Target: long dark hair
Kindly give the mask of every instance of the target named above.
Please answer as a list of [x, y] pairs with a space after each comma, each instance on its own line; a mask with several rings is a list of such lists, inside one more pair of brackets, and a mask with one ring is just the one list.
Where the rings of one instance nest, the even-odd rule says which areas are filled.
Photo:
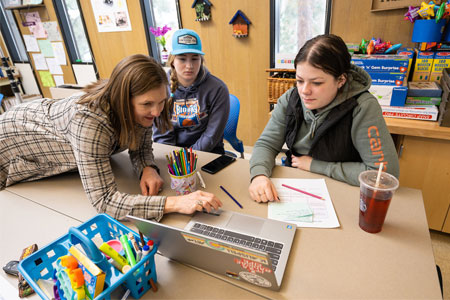
[[[162, 85], [167, 86], [168, 82], [166, 74], [160, 65], [152, 58], [148, 56], [139, 54], [126, 57], [119, 62], [113, 70], [109, 80], [100, 80], [93, 84], [89, 85], [84, 88], [85, 93], [77, 103], [100, 107], [104, 112], [109, 114], [112, 125], [118, 137], [120, 146], [134, 150], [138, 147], [139, 139], [136, 133], [134, 116], [131, 101], [132, 97], [141, 95], [153, 89], [161, 87]], [[164, 131], [171, 127], [168, 112], [165, 107], [159, 117], [160, 127]]]
[[335, 77], [336, 79], [343, 74], [346, 76], [351, 66], [351, 57], [344, 41], [338, 36], [331, 34], [326, 35], [319, 35], [307, 41], [299, 51], [295, 58], [294, 65], [296, 69], [298, 63], [307, 62], [312, 66], [321, 70]]

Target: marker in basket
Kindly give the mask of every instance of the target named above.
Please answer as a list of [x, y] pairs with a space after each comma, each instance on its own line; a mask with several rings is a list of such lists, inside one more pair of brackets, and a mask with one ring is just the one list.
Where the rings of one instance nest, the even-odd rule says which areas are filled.
[[[142, 259], [146, 259], [145, 258], [151, 251], [149, 246], [148, 245], [144, 245], [142, 249]], [[148, 265], [148, 261], [147, 260], [144, 264], [144, 266], [147, 266]]]
[[112, 258], [109, 261], [111, 264], [123, 273], [124, 273], [128, 272], [131, 268], [126, 258], [121, 255], [114, 249], [108, 244], [105, 242], [99, 246], [99, 250]]
[[310, 193], [293, 187], [289, 186], [285, 184], [282, 184], [282, 186], [293, 190], [310, 196], [321, 200], [325, 200], [324, 198]]
[[154, 244], [153, 240], [149, 240], [147, 243], [148, 246], [151, 252], [153, 249]]
[[135, 253], [136, 255], [136, 262], [139, 262], [141, 258], [142, 254], [142, 253], [137, 243], [133, 234], [134, 233], [130, 233], [132, 232], [128, 233], [128, 238], [132, 245]]
[[151, 251], [149, 246], [148, 245], [144, 245], [144, 247], [142, 249], [142, 257], [144, 257], [150, 253]]
[[136, 265], [136, 261], [132, 250], [128, 241], [128, 239], [126, 235], [122, 235], [120, 238], [120, 240], [121, 242], [126, 255], [126, 257], [128, 261], [131, 266], [132, 267]]

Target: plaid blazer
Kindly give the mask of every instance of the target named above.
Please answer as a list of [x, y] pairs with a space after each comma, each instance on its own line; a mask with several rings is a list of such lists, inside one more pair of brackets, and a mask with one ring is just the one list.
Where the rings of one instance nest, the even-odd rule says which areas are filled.
[[[111, 155], [124, 150], [119, 148], [115, 133], [110, 123], [109, 116], [99, 109], [89, 108], [85, 105], [76, 104], [82, 94], [77, 94], [68, 98], [60, 100], [41, 99], [17, 105], [0, 115], [0, 190], [15, 183], [22, 181], [30, 181], [70, 171], [78, 170], [84, 188], [88, 198], [99, 213], [106, 213], [117, 219], [121, 219], [128, 214], [148, 219], [154, 219], [158, 221], [162, 218], [166, 196], [154, 196], [132, 195], [118, 192], [110, 162]], [[141, 133], [140, 146], [137, 151], [129, 151], [130, 159], [137, 174], [141, 174], [144, 166], [155, 166], [152, 150], [152, 128], [144, 128], [140, 126], [136, 129]]]

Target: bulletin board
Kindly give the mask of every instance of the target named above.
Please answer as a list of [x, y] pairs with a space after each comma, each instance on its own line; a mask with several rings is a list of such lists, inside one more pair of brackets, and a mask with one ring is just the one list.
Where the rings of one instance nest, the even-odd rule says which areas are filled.
[[[372, 0], [372, 4], [371, 9], [372, 12], [377, 11], [381, 11], [399, 9], [406, 8], [410, 6], [420, 6], [423, 1], [424, 0]], [[437, 2], [441, 2], [439, 1], [434, 1]]]
[[52, 1], [53, 0], [44, 0], [42, 5], [26, 7], [26, 8], [13, 9], [18, 26], [21, 34], [37, 80], [44, 97], [51, 97], [50, 88], [58, 85], [67, 84], [74, 84], [75, 80], [70, 61], [67, 54]]

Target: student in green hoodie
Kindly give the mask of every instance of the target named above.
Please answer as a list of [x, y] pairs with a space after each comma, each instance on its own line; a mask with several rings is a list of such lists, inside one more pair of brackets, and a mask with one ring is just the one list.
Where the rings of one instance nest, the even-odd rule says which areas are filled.
[[252, 199], [258, 202], [274, 201], [278, 199], [277, 193], [269, 178], [275, 163], [275, 159], [285, 142], [288, 147], [286, 165], [292, 167], [324, 175], [354, 185], [359, 185], [358, 176], [361, 172], [370, 169], [378, 169], [383, 162], [383, 170], [397, 177], [399, 176], [399, 163], [395, 147], [382, 115], [381, 109], [375, 97], [368, 92], [371, 82], [369, 75], [363, 69], [351, 64], [351, 57], [344, 42], [340, 37], [331, 34], [318, 36], [306, 42], [297, 55], [294, 62], [296, 73], [296, 87], [292, 88], [279, 98], [270, 120], [255, 145], [250, 162], [251, 183], [249, 189]]

